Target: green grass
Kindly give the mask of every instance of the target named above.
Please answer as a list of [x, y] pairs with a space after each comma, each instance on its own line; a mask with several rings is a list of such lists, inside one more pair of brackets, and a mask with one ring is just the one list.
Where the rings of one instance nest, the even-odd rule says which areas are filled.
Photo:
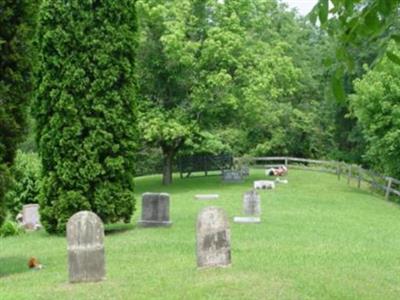
[[[202, 207], [213, 205], [225, 208], [230, 220], [242, 212], [242, 193], [251, 188], [253, 180], [264, 177], [262, 170], [254, 171], [244, 184], [223, 184], [218, 177], [200, 177], [181, 180], [177, 178], [173, 186], [162, 187], [158, 176], [137, 178], [137, 190], [138, 208], [133, 220], [135, 224], [140, 214], [140, 194], [147, 191], [158, 192], [169, 192], [171, 196], [171, 218], [174, 223], [171, 228], [138, 228], [122, 231], [113, 226], [105, 239], [107, 280], [99, 283], [77, 284], [68, 284], [66, 238], [50, 236], [43, 231], [0, 240], [0, 299], [245, 299], [400, 299], [400, 211], [398, 205], [383, 200], [382, 196], [373, 195], [366, 190], [358, 190], [355, 185], [348, 186], [345, 180], [338, 182], [334, 175], [291, 170], [288, 185], [279, 185], [274, 191], [262, 191], [262, 224], [231, 224], [232, 252], [232, 266], [227, 268], [197, 270], [195, 252], [195, 225], [198, 212]], [[46, 267], [39, 271], [28, 270], [26, 264], [29, 256], [36, 256]], [[220, 193], [220, 199], [213, 201], [194, 201], [195, 193]]]

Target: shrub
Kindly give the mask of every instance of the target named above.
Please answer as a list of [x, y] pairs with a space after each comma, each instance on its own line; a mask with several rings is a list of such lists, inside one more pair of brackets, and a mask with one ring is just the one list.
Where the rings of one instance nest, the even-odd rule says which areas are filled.
[[6, 195], [6, 201], [8, 209], [12, 216], [14, 217], [21, 211], [23, 204], [37, 203], [40, 185], [40, 180], [41, 164], [37, 154], [35, 153], [24, 153], [21, 151], [17, 151], [17, 155], [15, 160], [14, 165], [11, 169], [14, 179], [12, 184]]
[[4, 222], [4, 223], [0, 228], [0, 237], [14, 236], [23, 233], [24, 231], [18, 224], [12, 221], [8, 220]]
[[121, 221], [129, 222], [135, 207], [135, 203], [133, 191], [134, 185], [135, 154], [137, 146], [136, 111], [134, 80], [134, 64], [136, 40], [135, 0], [107, 0], [99, 1], [83, 0], [63, 1], [43, 0], [39, 15], [37, 40], [39, 56], [37, 77], [39, 81], [34, 108], [36, 119], [38, 142], [38, 149], [43, 165], [42, 187], [40, 192], [41, 222], [49, 233], [65, 233], [65, 223], [71, 215], [83, 209], [93, 211], [106, 223]]

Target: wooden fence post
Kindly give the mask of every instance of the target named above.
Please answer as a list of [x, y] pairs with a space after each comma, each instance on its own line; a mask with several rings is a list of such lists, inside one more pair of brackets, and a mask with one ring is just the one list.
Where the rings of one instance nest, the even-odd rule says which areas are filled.
[[388, 200], [389, 198], [390, 193], [392, 182], [392, 178], [389, 178], [387, 188], [386, 186], [386, 190], [385, 199]]
[[350, 182], [352, 174], [352, 165], [348, 165], [348, 182], [346, 183], [350, 184]]
[[361, 177], [362, 168], [360, 165], [358, 168], [358, 188], [361, 188], [361, 184], [362, 176]]
[[377, 184], [375, 178], [375, 173], [374, 175], [371, 171], [372, 179], [371, 187], [372, 187], [371, 191], [372, 193], [374, 189], [376, 189]]
[[341, 175], [341, 173], [340, 162], [337, 162], [337, 164], [336, 171], [338, 180], [340, 181]]
[[285, 157], [285, 167], [288, 168], [288, 159], [289, 158]]

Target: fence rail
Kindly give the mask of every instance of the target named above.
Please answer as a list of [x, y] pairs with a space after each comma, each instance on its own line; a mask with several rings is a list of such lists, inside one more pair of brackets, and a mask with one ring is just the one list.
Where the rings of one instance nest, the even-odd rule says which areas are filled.
[[347, 178], [347, 183], [350, 184], [352, 180], [356, 180], [358, 188], [360, 188], [363, 182], [370, 184], [371, 188], [377, 190], [382, 190], [385, 194], [385, 199], [388, 199], [392, 194], [400, 197], [400, 180], [387, 176], [382, 175], [370, 170], [366, 170], [360, 166], [337, 161], [318, 160], [293, 157], [288, 157], [281, 156], [277, 157], [256, 157], [248, 158], [248, 160], [255, 168], [268, 168], [283, 165], [287, 166], [288, 168], [336, 174], [339, 181], [342, 177]]

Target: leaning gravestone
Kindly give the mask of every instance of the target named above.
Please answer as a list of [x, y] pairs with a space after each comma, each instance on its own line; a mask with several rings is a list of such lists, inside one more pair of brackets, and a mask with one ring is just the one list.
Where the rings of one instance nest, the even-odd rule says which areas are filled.
[[246, 215], [260, 215], [261, 211], [261, 207], [260, 202], [261, 204], [260, 197], [260, 196], [255, 189], [245, 193], [243, 197], [243, 213]]
[[169, 194], [165, 193], [144, 193], [142, 196], [142, 213], [141, 220], [137, 223], [141, 226], [147, 227], [164, 226], [170, 226], [172, 223], [169, 218], [169, 206], [170, 198]]
[[22, 223], [25, 228], [30, 230], [34, 230], [41, 226], [40, 224], [39, 205], [37, 204], [28, 204], [23, 206], [22, 217]]
[[197, 221], [197, 234], [196, 238], [197, 248], [197, 263], [198, 267], [214, 267], [230, 265], [231, 261], [230, 231], [227, 217], [225, 212], [221, 208], [213, 207], [206, 207], [199, 213]]
[[95, 213], [88, 211], [82, 211], [73, 215], [69, 220], [67, 224], [68, 257], [69, 263], [69, 280], [71, 283], [80, 282], [91, 282], [100, 281], [105, 278], [105, 262], [104, 239], [104, 229], [102, 221]]

